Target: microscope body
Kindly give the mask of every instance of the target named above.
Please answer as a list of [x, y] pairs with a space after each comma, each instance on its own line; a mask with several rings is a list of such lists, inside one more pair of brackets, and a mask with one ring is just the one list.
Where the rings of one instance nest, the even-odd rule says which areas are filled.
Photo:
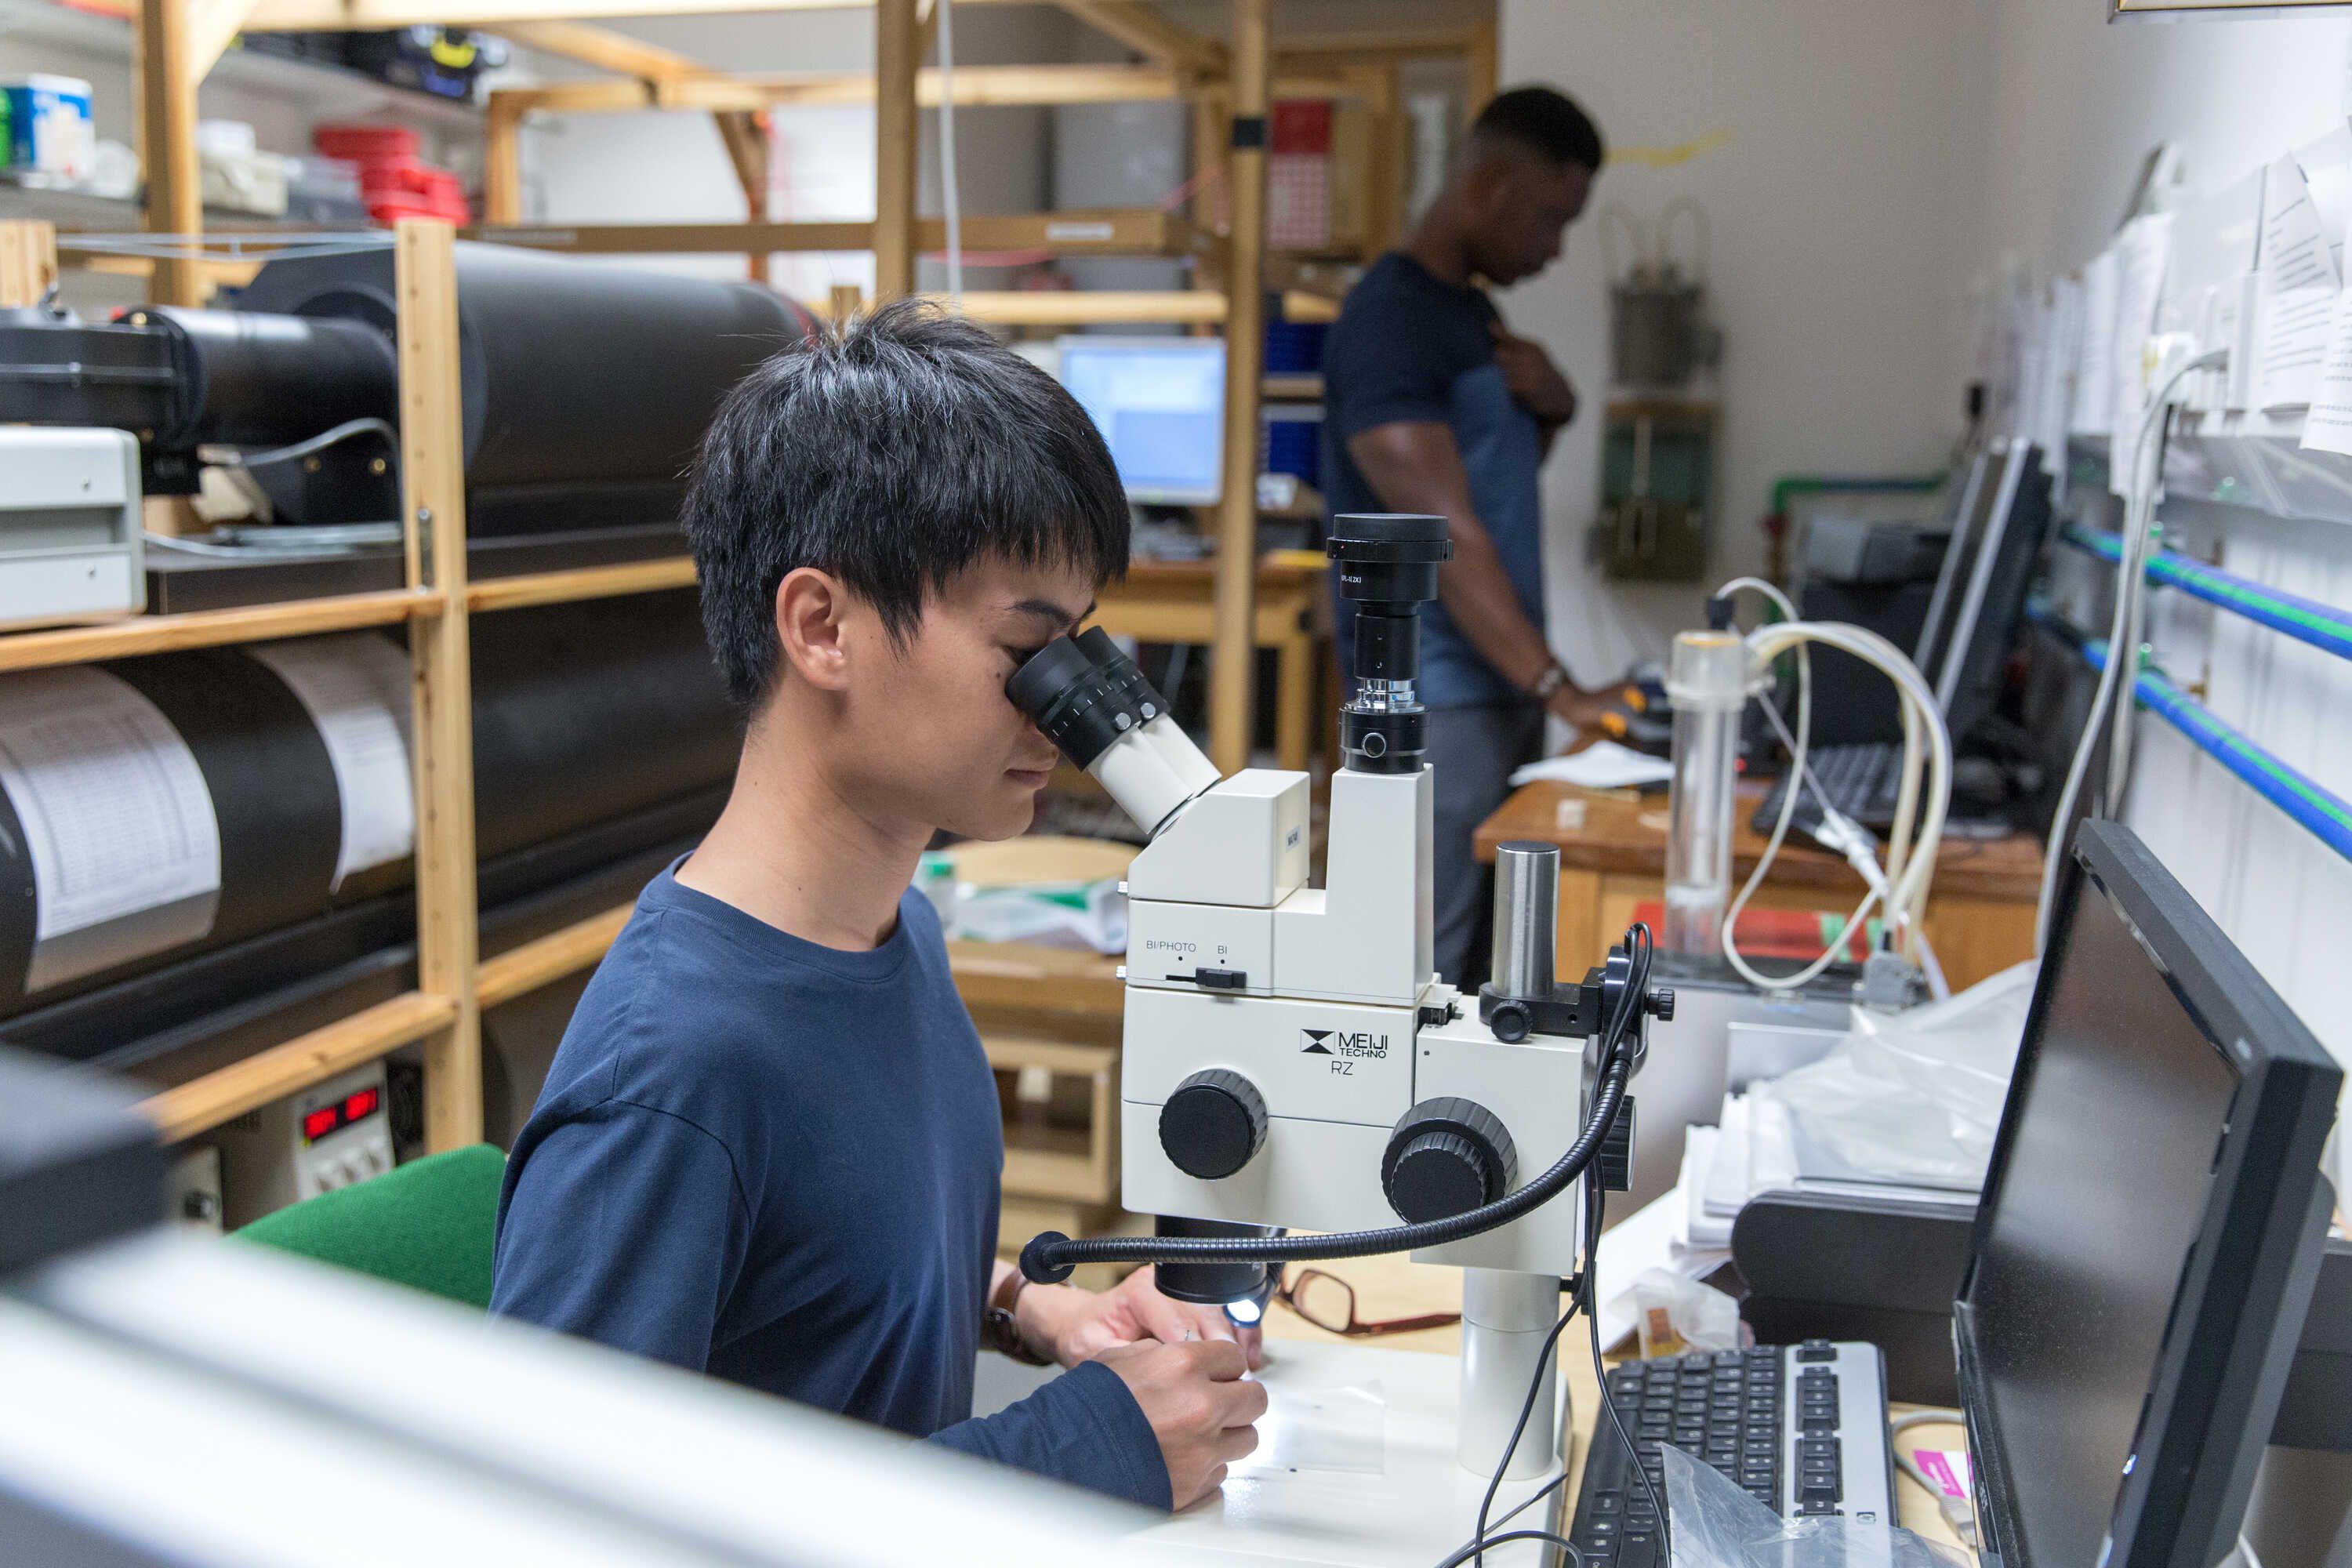
[[[1381, 1228], [1412, 1217], [1391, 1204], [1390, 1155], [1416, 1106], [1465, 1100], [1500, 1125], [1494, 1197], [1555, 1163], [1585, 1119], [1584, 1042], [1539, 1035], [1507, 1044], [1476, 1017], [1476, 1006], [1432, 973], [1432, 785], [1428, 768], [1404, 773], [1338, 772], [1331, 781], [1327, 885], [1307, 884], [1308, 775], [1267, 770], [1242, 771], [1202, 794], [1162, 828], [1129, 869], [1129, 934], [1121, 1092], [1122, 1202], [1134, 1213], [1326, 1231]], [[1559, 1276], [1576, 1268], [1581, 1205], [1558, 1199], [1515, 1223], [1420, 1256], [1430, 1261]], [[1183, 1096], [1236, 1102], [1240, 1114], [1182, 1115]]]

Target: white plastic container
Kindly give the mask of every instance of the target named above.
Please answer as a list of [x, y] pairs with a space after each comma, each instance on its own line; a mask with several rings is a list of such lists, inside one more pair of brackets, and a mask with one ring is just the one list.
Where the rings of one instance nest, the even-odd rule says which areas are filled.
[[75, 181], [89, 176], [96, 145], [89, 82], [58, 75], [37, 74], [0, 78], [0, 97], [5, 98], [6, 137], [0, 159], [11, 170]]

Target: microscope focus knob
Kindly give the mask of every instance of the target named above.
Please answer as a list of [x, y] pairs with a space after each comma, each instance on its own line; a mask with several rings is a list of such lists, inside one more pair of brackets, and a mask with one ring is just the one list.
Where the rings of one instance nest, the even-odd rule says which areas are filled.
[[1177, 1169], [1198, 1179], [1217, 1181], [1243, 1170], [1262, 1146], [1266, 1131], [1267, 1114], [1262, 1095], [1248, 1079], [1231, 1069], [1211, 1068], [1186, 1077], [1163, 1105], [1158, 1125], [1162, 1150]]
[[1382, 1163], [1382, 1189], [1392, 1209], [1408, 1223], [1419, 1224], [1464, 1213], [1507, 1195], [1516, 1183], [1516, 1152], [1508, 1133], [1498, 1119], [1474, 1101], [1456, 1096], [1423, 1101], [1409, 1110], [1394, 1128]]

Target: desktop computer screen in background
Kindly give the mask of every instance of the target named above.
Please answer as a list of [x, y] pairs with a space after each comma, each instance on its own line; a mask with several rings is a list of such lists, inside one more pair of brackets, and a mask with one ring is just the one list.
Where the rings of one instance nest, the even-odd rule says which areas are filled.
[[2020, 1568], [2147, 1568], [2217, 1561], [2234, 1539], [2312, 1289], [2329, 1196], [2317, 1169], [2342, 1073], [2137, 837], [2114, 823], [2084, 826], [2022, 1042], [1982, 1202], [1959, 1321], [1963, 1393], [2000, 1560]]
[[1130, 501], [1148, 504], [1213, 505], [1220, 500], [1225, 353], [1222, 338], [1127, 338], [1073, 336], [1059, 342], [1059, 379], [1096, 424], [1108, 447]]

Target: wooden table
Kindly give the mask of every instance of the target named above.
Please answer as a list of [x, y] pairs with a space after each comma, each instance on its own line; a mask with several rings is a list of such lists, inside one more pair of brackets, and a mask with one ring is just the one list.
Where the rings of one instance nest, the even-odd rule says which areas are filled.
[[[1460, 1310], [1462, 1272], [1457, 1268], [1416, 1263], [1399, 1254], [1313, 1265], [1347, 1280], [1356, 1289], [1359, 1316], [1369, 1321]], [[1600, 1392], [1592, 1373], [1590, 1331], [1580, 1321], [1562, 1333], [1559, 1351], [1571, 1405], [1570, 1471], [1579, 1478], [1596, 1419], [1601, 1418]], [[1960, 1544], [1925, 1489], [1900, 1471], [1896, 1482], [1897, 1522], [1904, 1528], [1955, 1547]], [[1388, 1349], [1458, 1355], [1461, 1331], [1456, 1325], [1358, 1342]], [[1269, 1339], [1335, 1342], [1339, 1338], [1310, 1325], [1277, 1303], [1268, 1316], [1265, 1331]], [[1919, 1447], [1960, 1447], [1961, 1434], [1955, 1426], [1914, 1426], [1897, 1436], [1897, 1446], [1906, 1454]], [[1576, 1479], [1565, 1489], [1560, 1524], [1572, 1518]], [[1269, 1348], [1269, 1356], [1279, 1356], [1279, 1343]], [[1897, 1405], [1897, 1414], [1915, 1407]]]
[[[1580, 976], [1629, 924], [1636, 903], [1662, 899], [1667, 821], [1665, 798], [1540, 782], [1518, 789], [1476, 832], [1475, 853], [1491, 864], [1499, 843], [1522, 839], [1558, 845], [1561, 850], [1557, 962], [1561, 977]], [[2034, 918], [2042, 869], [2042, 845], [2031, 834], [2012, 833], [1992, 840], [1947, 837], [1941, 847], [1926, 912], [1925, 930], [1955, 991], [2032, 955]], [[1859, 874], [1841, 859], [1790, 835], [1751, 907], [1850, 911], [1866, 890]], [[1752, 871], [1767, 839], [1748, 826], [1767, 786], [1743, 784], [1736, 810], [1734, 889]]]
[[[1328, 592], [1329, 561], [1318, 552], [1273, 551], [1258, 558], [1253, 645], [1275, 651], [1276, 661], [1276, 736], [1280, 767], [1303, 772], [1308, 765], [1315, 732], [1315, 689], [1318, 649], [1328, 637], [1323, 612]], [[1150, 644], [1209, 645], [1213, 632], [1213, 562], [1135, 562], [1123, 582], [1103, 588], [1095, 621], [1107, 631]]]

